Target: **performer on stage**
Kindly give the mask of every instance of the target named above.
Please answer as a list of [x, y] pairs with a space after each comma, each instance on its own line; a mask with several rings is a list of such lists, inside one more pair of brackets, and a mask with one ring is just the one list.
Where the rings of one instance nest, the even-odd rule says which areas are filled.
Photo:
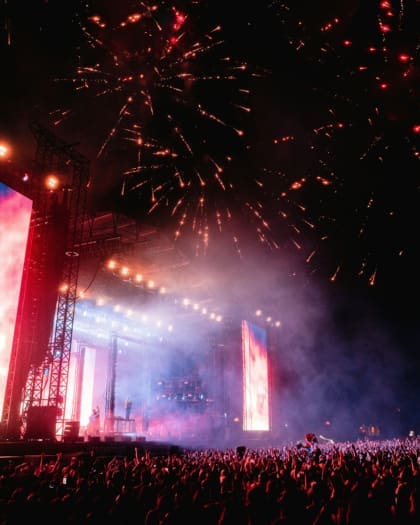
[[132, 406], [132, 402], [129, 396], [125, 401], [125, 419], [128, 420], [130, 419], [131, 412]]
[[99, 436], [100, 434], [100, 411], [99, 406], [97, 406], [93, 408], [92, 413], [89, 418], [88, 433], [88, 435], [93, 436]]

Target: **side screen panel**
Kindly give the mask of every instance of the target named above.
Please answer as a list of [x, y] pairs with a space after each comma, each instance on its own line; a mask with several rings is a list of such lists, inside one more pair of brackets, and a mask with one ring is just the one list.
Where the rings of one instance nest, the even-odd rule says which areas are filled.
[[0, 413], [2, 411], [15, 325], [22, 279], [22, 274], [29, 231], [32, 206], [32, 200], [13, 190], [0, 182], [0, 250], [2, 261], [0, 275], [0, 289], [1, 293], [0, 310]]
[[269, 405], [269, 381], [268, 370], [267, 337], [266, 330], [250, 323], [246, 321], [242, 321], [242, 347], [243, 369], [243, 431], [268, 431], [270, 428]]

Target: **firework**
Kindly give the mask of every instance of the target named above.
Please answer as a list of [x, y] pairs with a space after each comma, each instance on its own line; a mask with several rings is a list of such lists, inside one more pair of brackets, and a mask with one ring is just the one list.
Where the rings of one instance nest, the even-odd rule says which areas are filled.
[[[318, 237], [305, 247], [310, 249], [306, 260], [323, 271], [328, 268], [329, 278], [334, 282], [342, 273], [355, 274], [372, 286], [382, 276], [387, 279], [385, 267], [390, 261], [394, 273], [403, 271], [405, 255], [414, 249], [413, 239], [408, 235], [408, 226], [415, 219], [413, 211], [418, 205], [418, 183], [415, 173], [418, 168], [418, 93], [415, 87], [418, 79], [418, 42], [415, 24], [415, 2], [397, 2], [379, 1], [374, 5], [348, 1], [337, 6], [330, 3], [322, 12], [314, 5], [298, 9], [290, 2], [271, 2], [270, 8], [302, 67], [302, 79], [311, 85], [307, 93], [309, 112], [316, 106], [316, 116], [311, 115], [297, 140], [300, 148], [312, 161], [304, 176], [320, 189], [306, 195], [305, 205], [317, 219], [313, 224]], [[279, 148], [287, 148], [290, 144], [279, 142]], [[304, 74], [309, 75], [309, 83]]]
[[[175, 240], [188, 231], [197, 238], [197, 247], [206, 249], [212, 234], [225, 231], [239, 207], [241, 213], [249, 209], [255, 218], [257, 235], [263, 240], [264, 220], [255, 213], [255, 206], [250, 209], [239, 187], [233, 184], [229, 165], [247, 149], [245, 131], [235, 123], [244, 122], [251, 111], [249, 100], [254, 80], [264, 75], [251, 69], [246, 62], [230, 55], [226, 50], [223, 28], [217, 23], [210, 25], [211, 19], [203, 3], [191, 3], [187, 8], [163, 1], [158, 3], [126, 1], [89, 3], [76, 17], [83, 36], [76, 73], [60, 80], [72, 86], [77, 96], [75, 107], [55, 110], [52, 115], [57, 125], [62, 125], [73, 117], [83, 115], [85, 132], [97, 136], [102, 131], [102, 139], [97, 148], [98, 158], [119, 154], [118, 175], [121, 197], [130, 208], [136, 207], [139, 214], [159, 213], [171, 217]], [[245, 171], [240, 177], [253, 179]], [[239, 237], [230, 229], [231, 238]]]

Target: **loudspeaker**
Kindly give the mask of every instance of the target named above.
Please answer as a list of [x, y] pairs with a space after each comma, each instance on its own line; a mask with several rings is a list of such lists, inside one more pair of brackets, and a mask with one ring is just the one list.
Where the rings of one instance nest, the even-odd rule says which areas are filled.
[[56, 440], [56, 430], [57, 406], [33, 406], [28, 409], [26, 430], [25, 435], [25, 439], [33, 439]]
[[65, 421], [64, 432], [63, 437], [65, 441], [69, 442], [70, 441], [75, 441], [78, 439], [79, 435], [80, 425], [80, 421], [67, 421], [66, 423]]

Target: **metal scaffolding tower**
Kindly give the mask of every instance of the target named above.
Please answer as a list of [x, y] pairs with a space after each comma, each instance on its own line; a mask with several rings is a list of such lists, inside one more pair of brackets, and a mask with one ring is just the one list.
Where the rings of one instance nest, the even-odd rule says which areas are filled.
[[54, 438], [63, 434], [66, 398], [80, 258], [77, 248], [81, 243], [85, 219], [89, 176], [89, 161], [76, 150], [36, 123], [31, 123], [30, 128], [37, 142], [34, 168], [39, 181], [54, 173], [59, 182], [57, 189], [45, 189], [39, 182], [37, 194], [32, 197], [34, 205], [29, 235], [30, 241], [27, 253], [18, 317], [19, 328], [15, 331], [3, 412], [3, 423], [7, 426], [6, 433], [11, 437], [15, 437], [18, 431], [25, 438]]
[[[49, 132], [33, 124], [31, 130], [36, 137], [38, 146], [36, 158], [44, 169], [62, 169], [66, 167], [70, 169], [70, 179], [65, 190], [65, 196], [64, 209], [66, 217], [66, 239], [64, 245], [64, 253], [61, 280], [61, 285], [58, 292], [55, 325], [50, 347], [50, 354], [46, 363], [50, 365], [49, 374], [47, 407], [56, 407], [57, 413], [57, 421], [56, 434], [61, 435], [64, 428], [65, 406], [71, 349], [74, 316], [77, 293], [77, 287], [80, 258], [76, 248], [81, 242], [83, 235], [83, 225], [86, 212], [87, 192], [89, 180], [89, 163], [87, 159]], [[42, 384], [42, 378], [45, 374], [46, 366], [41, 366], [38, 378]], [[38, 399], [32, 398], [32, 404], [42, 400], [42, 391], [37, 391]]]

